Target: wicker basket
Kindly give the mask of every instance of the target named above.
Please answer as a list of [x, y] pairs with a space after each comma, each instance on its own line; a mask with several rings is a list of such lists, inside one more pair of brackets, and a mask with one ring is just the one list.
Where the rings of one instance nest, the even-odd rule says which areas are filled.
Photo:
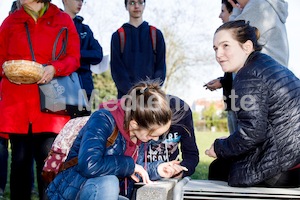
[[3, 65], [3, 70], [6, 76], [10, 81], [14, 83], [31, 84], [35, 83], [41, 79], [44, 72], [44, 69], [42, 65], [38, 63], [33, 61], [23, 60], [13, 60], [9, 61], [6, 61]]

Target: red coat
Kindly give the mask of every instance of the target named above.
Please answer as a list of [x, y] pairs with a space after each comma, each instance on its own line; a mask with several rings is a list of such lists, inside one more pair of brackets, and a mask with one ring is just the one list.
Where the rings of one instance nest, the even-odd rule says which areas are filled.
[[[42, 64], [52, 64], [56, 70], [55, 76], [64, 76], [68, 75], [77, 69], [80, 65], [80, 43], [77, 31], [73, 22], [69, 15], [59, 10], [58, 6], [51, 4], [45, 14], [35, 22], [33, 18], [25, 12], [23, 8], [8, 16], [4, 21], [0, 28], [0, 66], [2, 66], [5, 61], [22, 59], [25, 60], [32, 60], [26, 30], [24, 25], [27, 21], [29, 29], [36, 61]], [[66, 116], [42, 113], [40, 110], [40, 104], [38, 84], [24, 84], [18, 85], [10, 82], [3, 73], [2, 67], [0, 67], [0, 74], [2, 75], [2, 80], [0, 84], [0, 133], [10, 133], [27, 134], [29, 125], [32, 124], [32, 129], [33, 133], [48, 132], [58, 133], [70, 118]], [[62, 27], [68, 27], [69, 36], [66, 55], [59, 58], [59, 60], [52, 62], [52, 50], [56, 35]], [[61, 40], [57, 46], [57, 53], [63, 44]]]

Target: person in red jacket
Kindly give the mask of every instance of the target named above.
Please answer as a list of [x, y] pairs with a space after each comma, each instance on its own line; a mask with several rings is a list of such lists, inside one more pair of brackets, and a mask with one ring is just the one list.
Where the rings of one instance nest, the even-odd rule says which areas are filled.
[[[40, 111], [40, 102], [38, 84], [50, 82], [55, 76], [66, 76], [77, 70], [80, 65], [80, 44], [78, 34], [71, 18], [48, 0], [20, 0], [21, 8], [8, 16], [1, 25], [0, 30], [0, 66], [6, 61], [15, 60], [33, 60], [25, 26], [27, 23], [36, 62], [44, 65], [44, 72], [41, 79], [37, 83], [29, 84], [16, 84], [11, 82], [5, 74], [2, 67], [0, 67], [0, 76], [2, 76], [0, 87], [0, 133], [8, 135], [10, 140], [12, 151], [11, 171], [10, 180], [10, 192], [12, 200], [27, 200], [31, 199], [31, 173], [32, 157], [36, 162], [39, 193], [40, 199], [46, 199], [45, 190], [47, 186], [43, 181], [40, 175], [44, 162], [52, 143], [56, 136], [65, 124], [71, 118], [68, 116], [44, 113]], [[55, 38], [62, 27], [68, 27], [68, 43], [66, 49], [66, 53], [61, 56], [58, 60], [52, 61], [52, 51]], [[56, 48], [62, 48], [62, 40], [61, 39]]]

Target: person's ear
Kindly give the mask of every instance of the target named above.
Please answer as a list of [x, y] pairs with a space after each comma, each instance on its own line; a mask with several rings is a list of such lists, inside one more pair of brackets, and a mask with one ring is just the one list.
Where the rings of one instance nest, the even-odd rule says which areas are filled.
[[139, 128], [138, 124], [135, 120], [131, 120], [129, 123], [129, 127], [134, 130], [140, 129]]
[[246, 53], [247, 54], [251, 54], [252, 51], [253, 53], [253, 44], [251, 40], [247, 40], [243, 45], [243, 48]]

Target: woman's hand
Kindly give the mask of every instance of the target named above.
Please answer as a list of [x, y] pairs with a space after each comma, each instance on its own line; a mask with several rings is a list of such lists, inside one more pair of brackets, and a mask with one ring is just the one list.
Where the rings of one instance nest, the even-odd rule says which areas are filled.
[[148, 183], [152, 183], [152, 182], [149, 177], [148, 173], [141, 165], [135, 164], [134, 174], [131, 175], [131, 177], [135, 182], [139, 182], [139, 178], [135, 175], [136, 173], [142, 178], [143, 182], [143, 183], [147, 184]]
[[210, 157], [217, 158], [216, 154], [214, 150], [214, 144], [212, 144], [209, 150], [208, 148], [205, 152], [205, 154], [209, 156]]
[[217, 89], [222, 88], [222, 83], [221, 85], [220, 79], [215, 79], [211, 81], [204, 85], [203, 87], [205, 87], [205, 89], [210, 89], [208, 90], [213, 91]]
[[42, 77], [37, 83], [38, 84], [45, 84], [50, 82], [53, 78], [55, 74], [55, 69], [53, 65], [48, 65], [44, 67], [44, 73]]
[[232, 6], [234, 8], [238, 8], [242, 9], [239, 3], [236, 3], [232, 0], [228, 0], [228, 1]]
[[[207, 149], [205, 152], [205, 154], [209, 156], [210, 157], [217, 158], [217, 156], [214, 150], [214, 143], [213, 143], [210, 148], [211, 149]], [[223, 136], [221, 137], [217, 138], [219, 139], [225, 139], [229, 137], [227, 136]]]
[[180, 175], [182, 171], [187, 171], [187, 168], [184, 167], [180, 165], [180, 161], [176, 160], [173, 160], [173, 161], [162, 163], [158, 166], [158, 169], [157, 169], [160, 176], [164, 178], [170, 178], [175, 176], [175, 175], [179, 176]]

